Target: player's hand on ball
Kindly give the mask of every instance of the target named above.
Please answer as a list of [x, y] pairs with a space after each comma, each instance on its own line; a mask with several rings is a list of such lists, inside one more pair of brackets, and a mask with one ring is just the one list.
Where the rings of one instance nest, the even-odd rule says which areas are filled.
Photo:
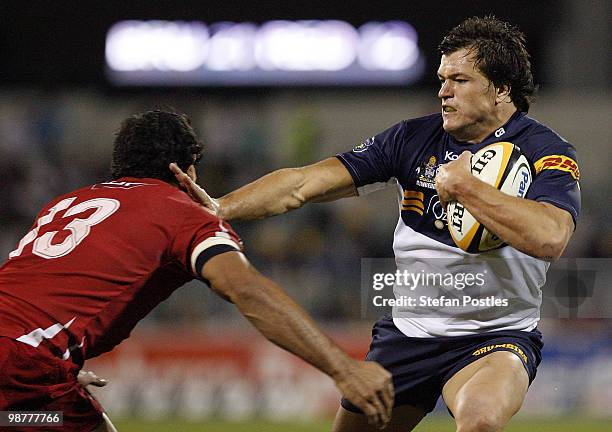
[[365, 362], [355, 361], [343, 372], [341, 377], [336, 378], [336, 384], [346, 399], [347, 399], [362, 410], [367, 417], [370, 424], [381, 429], [387, 425], [391, 418], [391, 413], [393, 408], [394, 396], [394, 391], [391, 374], [378, 363], [369, 361]]
[[218, 217], [220, 208], [218, 202], [214, 198], [210, 197], [206, 191], [198, 185], [184, 172], [181, 169], [177, 164], [171, 163], [169, 166], [170, 170], [174, 173], [175, 177], [179, 183], [179, 186], [191, 197], [193, 201], [203, 206], [213, 214]]
[[108, 384], [108, 382], [106, 379], [98, 377], [94, 372], [90, 371], [84, 371], [79, 371], [77, 379], [80, 384], [85, 387], [91, 385], [98, 387], [102, 387]]
[[468, 180], [472, 177], [471, 170], [471, 159], [472, 153], [468, 151], [464, 151], [457, 159], [448, 163], [441, 165], [438, 169], [435, 181], [435, 185], [440, 201], [444, 204], [456, 200], [456, 193], [458, 185]]

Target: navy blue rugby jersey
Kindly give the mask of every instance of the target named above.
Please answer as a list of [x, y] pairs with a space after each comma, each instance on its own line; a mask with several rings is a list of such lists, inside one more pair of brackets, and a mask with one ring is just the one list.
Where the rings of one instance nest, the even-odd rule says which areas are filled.
[[422, 234], [449, 245], [455, 245], [446, 226], [439, 228], [441, 224], [434, 224], [435, 220], [447, 221], [436, 194], [434, 179], [439, 166], [457, 158], [463, 151], [468, 150], [474, 153], [492, 143], [504, 141], [518, 145], [532, 165], [536, 175], [527, 195], [528, 199], [549, 202], [569, 212], [576, 222], [580, 209], [579, 170], [576, 161], [576, 152], [573, 146], [549, 128], [517, 111], [505, 125], [493, 133], [480, 144], [468, 144], [456, 140], [442, 128], [442, 115], [436, 114], [401, 122], [362, 143], [351, 151], [337, 155], [349, 171], [360, 194], [377, 188], [378, 184], [385, 184], [394, 177], [403, 190], [404, 198], [402, 204], [401, 217], [406, 224]]
[[[520, 148], [532, 165], [535, 176], [527, 195], [528, 199], [550, 203], [569, 212], [576, 223], [580, 210], [579, 171], [574, 147], [549, 128], [520, 112], [516, 112], [507, 122], [479, 144], [470, 144], [458, 141], [444, 131], [441, 113], [400, 122], [349, 151], [337, 156], [351, 174], [360, 195], [394, 183], [397, 187], [400, 215], [395, 232], [394, 249], [398, 269], [424, 273], [449, 272], [453, 273], [487, 271], [487, 287], [476, 290], [463, 289], [462, 294], [472, 294], [476, 297], [491, 295], [511, 299], [508, 307], [462, 308], [449, 309], [393, 307], [396, 324], [408, 336], [435, 336], [464, 335], [482, 331], [505, 330], [532, 330], [537, 324], [541, 302], [541, 288], [544, 283], [548, 263], [524, 254], [510, 246], [475, 255], [463, 251], [455, 245], [448, 230], [445, 212], [435, 191], [435, 177], [439, 166], [457, 158], [466, 149], [473, 153], [490, 144], [502, 141], [514, 143]], [[448, 287], [419, 286], [410, 290], [396, 284], [394, 291], [397, 299], [402, 295], [417, 296], [421, 294], [434, 298], [449, 293]], [[418, 320], [425, 317], [430, 320]]]

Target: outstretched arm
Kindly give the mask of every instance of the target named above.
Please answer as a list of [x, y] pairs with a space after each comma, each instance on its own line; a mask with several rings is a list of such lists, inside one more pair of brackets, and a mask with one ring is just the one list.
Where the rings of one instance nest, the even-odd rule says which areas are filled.
[[360, 362], [351, 358], [320, 331], [312, 320], [279, 286], [259, 273], [240, 252], [226, 252], [215, 256], [205, 263], [202, 269], [202, 276], [209, 280], [212, 288], [216, 293], [235, 304], [242, 314], [270, 341], [296, 355], [331, 377], [346, 398], [363, 410], [372, 424], [382, 427], [389, 421], [393, 402], [393, 388], [390, 374], [375, 362]]
[[213, 199], [174, 164], [169, 165], [181, 186], [190, 194], [193, 199], [211, 210], [219, 217], [226, 220], [241, 219], [245, 220], [262, 218], [277, 215], [299, 208], [307, 202], [321, 202], [330, 201], [345, 197], [358, 195], [353, 180], [349, 172], [337, 158], [332, 157], [311, 165], [297, 168], [287, 168], [278, 170], [268, 174], [218, 199]]

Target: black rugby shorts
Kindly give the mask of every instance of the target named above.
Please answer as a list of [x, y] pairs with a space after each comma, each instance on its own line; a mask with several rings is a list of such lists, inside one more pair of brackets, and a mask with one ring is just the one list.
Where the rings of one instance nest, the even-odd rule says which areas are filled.
[[[510, 351], [520, 358], [528, 374], [530, 385], [535, 377], [538, 366], [541, 360], [541, 350], [543, 345], [541, 333], [536, 329], [532, 331], [516, 331], [512, 330], [488, 332], [474, 335], [424, 338], [407, 337], [395, 326], [390, 316], [385, 316], [375, 323], [372, 332], [372, 340], [366, 360], [376, 361], [392, 373], [395, 390], [395, 399], [394, 406], [409, 405], [420, 407], [427, 413], [433, 410], [445, 384], [454, 374], [469, 364], [493, 352], [500, 351]], [[343, 408], [361, 414], [361, 410], [344, 398], [340, 401]]]

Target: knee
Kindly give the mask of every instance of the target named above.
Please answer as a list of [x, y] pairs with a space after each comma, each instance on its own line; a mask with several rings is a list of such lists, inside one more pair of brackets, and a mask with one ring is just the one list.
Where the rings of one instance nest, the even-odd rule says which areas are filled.
[[480, 418], [461, 423], [457, 422], [457, 432], [497, 432], [502, 431], [503, 426], [499, 422], [494, 419], [488, 418]]
[[493, 412], [484, 412], [481, 410], [473, 410], [472, 412], [458, 413], [455, 418], [457, 427], [457, 432], [497, 432], [502, 431], [506, 422], [501, 417]]

